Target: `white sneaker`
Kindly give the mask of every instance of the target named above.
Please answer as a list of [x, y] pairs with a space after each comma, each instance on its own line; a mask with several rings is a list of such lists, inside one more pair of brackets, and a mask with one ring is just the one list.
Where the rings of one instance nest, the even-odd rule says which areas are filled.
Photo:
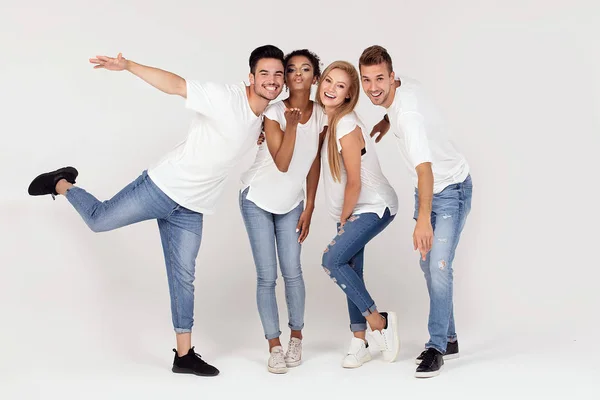
[[270, 357], [268, 361], [268, 369], [270, 373], [280, 374], [287, 373], [288, 370], [286, 364], [284, 356], [283, 348], [280, 346], [276, 346], [271, 349]]
[[396, 314], [393, 312], [381, 312], [380, 314], [387, 319], [387, 328], [380, 331], [377, 330], [369, 332], [370, 335], [377, 344], [385, 360], [389, 362], [394, 362], [398, 356], [400, 348], [400, 342], [398, 334], [398, 322]]
[[366, 347], [366, 343], [361, 339], [353, 337], [351, 341], [349, 349], [347, 354], [343, 360], [342, 365], [345, 368], [357, 368], [361, 366], [372, 359], [371, 355], [369, 351]]
[[297, 338], [290, 338], [288, 345], [287, 351], [285, 355], [285, 364], [289, 367], [295, 367], [301, 364], [302, 360], [301, 361], [302, 355], [302, 341]]

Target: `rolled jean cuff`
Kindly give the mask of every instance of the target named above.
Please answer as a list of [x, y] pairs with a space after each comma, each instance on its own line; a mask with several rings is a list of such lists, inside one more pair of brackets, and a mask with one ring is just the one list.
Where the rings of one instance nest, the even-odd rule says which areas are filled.
[[373, 305], [366, 310], [367, 311], [362, 312], [362, 314], [365, 318], [366, 317], [370, 315], [374, 312], [377, 311], [377, 308], [375, 304], [373, 304]]
[[367, 329], [367, 324], [365, 323], [352, 323], [351, 325], [350, 323], [350, 328], [351, 332], [357, 332], [366, 331]]
[[278, 333], [270, 334], [266, 334], [265, 337], [268, 340], [274, 339], [279, 337], [281, 335], [281, 331], [276, 332]]
[[426, 349], [432, 348], [439, 352], [439, 353], [444, 354], [445, 354], [445, 350], [443, 350], [438, 346], [436, 346], [432, 344], [426, 346]]
[[292, 330], [296, 331], [300, 331], [304, 328], [304, 324], [303, 324], [300, 326], [294, 326], [290, 324], [288, 324], [288, 327]]
[[179, 328], [174, 328], [175, 332], [178, 334], [191, 333], [191, 329]]

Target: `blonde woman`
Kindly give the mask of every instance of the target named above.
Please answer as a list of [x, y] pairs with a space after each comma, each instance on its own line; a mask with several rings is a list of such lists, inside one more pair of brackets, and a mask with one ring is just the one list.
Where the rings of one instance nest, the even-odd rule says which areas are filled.
[[398, 203], [396, 193], [382, 172], [374, 146], [354, 110], [358, 100], [360, 86], [358, 72], [349, 62], [337, 61], [327, 67], [323, 73], [317, 89], [317, 102], [323, 106], [328, 118], [328, 129], [321, 151], [324, 185], [330, 216], [337, 221], [337, 234], [324, 251], [322, 262], [324, 270], [343, 291], [347, 297], [351, 331], [354, 335], [341, 366], [355, 369], [371, 359], [366, 337], [367, 323], [371, 329], [371, 336], [387, 361], [392, 362], [397, 358], [399, 347], [396, 313], [390, 312], [380, 312], [365, 285], [363, 275], [365, 246], [391, 223], [397, 211]]

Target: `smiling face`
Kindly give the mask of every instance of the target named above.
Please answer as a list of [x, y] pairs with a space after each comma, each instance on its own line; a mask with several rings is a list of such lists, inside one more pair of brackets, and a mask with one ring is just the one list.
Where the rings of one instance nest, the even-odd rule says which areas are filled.
[[322, 81], [319, 87], [319, 97], [321, 102], [326, 109], [330, 108], [331, 109], [336, 108], [350, 99], [350, 90], [351, 80], [349, 74], [345, 71], [339, 68], [335, 68], [330, 70], [327, 74], [323, 76]]
[[393, 99], [390, 98], [390, 94], [395, 88], [395, 79], [394, 72], [390, 72], [389, 68], [385, 62], [382, 63], [368, 66], [363, 65], [360, 67], [361, 77], [361, 83], [363, 90], [374, 105], [378, 105], [386, 107], [390, 105]]
[[286, 85], [289, 87], [290, 91], [301, 90], [310, 90], [311, 86], [316, 83], [316, 78], [314, 75], [314, 69], [310, 60], [304, 56], [295, 56], [290, 59], [286, 67]]
[[249, 75], [250, 84], [255, 94], [262, 98], [270, 101], [275, 99], [282, 91], [284, 78], [283, 65], [281, 60], [272, 58], [263, 58], [258, 61], [256, 65], [256, 72]]

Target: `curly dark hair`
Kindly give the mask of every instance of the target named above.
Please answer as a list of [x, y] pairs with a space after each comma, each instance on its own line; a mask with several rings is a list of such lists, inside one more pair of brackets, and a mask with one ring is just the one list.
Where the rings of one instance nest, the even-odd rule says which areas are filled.
[[314, 73], [314, 77], [318, 79], [321, 74], [320, 59], [316, 54], [312, 52], [307, 49], [299, 49], [291, 52], [284, 57], [284, 65], [285, 69], [287, 69], [288, 64], [292, 57], [297, 56], [304, 56], [309, 60], [312, 65]]

